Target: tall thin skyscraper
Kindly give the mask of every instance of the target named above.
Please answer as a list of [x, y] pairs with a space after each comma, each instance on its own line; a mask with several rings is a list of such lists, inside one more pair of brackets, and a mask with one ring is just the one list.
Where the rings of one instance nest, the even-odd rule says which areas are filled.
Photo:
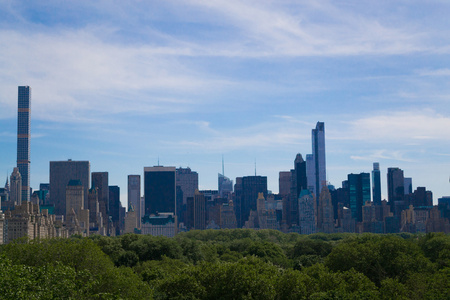
[[92, 172], [91, 176], [92, 178], [92, 188], [96, 188], [98, 193], [99, 210], [102, 214], [103, 218], [103, 226], [106, 227], [108, 226], [108, 218], [110, 214], [109, 179], [109, 172]]
[[141, 191], [140, 175], [128, 175], [128, 207], [129, 209], [132, 205], [137, 219], [136, 224], [137, 224], [137, 228], [140, 228], [141, 222], [141, 211], [140, 207]]
[[315, 193], [315, 175], [314, 156], [311, 154], [307, 154], [306, 157], [306, 165], [307, 181], [308, 191], [309, 189], [310, 193]]
[[372, 181], [372, 189], [373, 201], [375, 205], [381, 205], [382, 196], [381, 195], [381, 180], [379, 163], [375, 162], [374, 164], [373, 162]]
[[290, 224], [298, 224], [299, 217], [298, 200], [301, 192], [305, 189], [307, 189], [307, 180], [306, 163], [303, 159], [301, 154], [297, 154], [294, 163], [294, 169], [291, 170], [290, 196], [290, 202], [289, 206], [290, 211], [290, 215], [287, 221], [289, 225]]
[[312, 130], [312, 149], [314, 160], [314, 192], [317, 199], [322, 187], [326, 185], [326, 169], [325, 146], [325, 129], [324, 122], [317, 122], [316, 128]]
[[31, 88], [28, 86], [18, 86], [18, 119], [17, 142], [17, 164], [22, 180], [22, 201], [30, 201], [30, 123], [31, 101]]

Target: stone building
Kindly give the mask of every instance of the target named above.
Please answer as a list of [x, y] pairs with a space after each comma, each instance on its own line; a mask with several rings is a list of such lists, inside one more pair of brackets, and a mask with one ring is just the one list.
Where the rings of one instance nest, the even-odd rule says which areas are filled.
[[38, 239], [60, 237], [68, 237], [67, 231], [61, 224], [57, 224], [54, 215], [50, 215], [47, 209], [40, 210], [40, 206], [29, 202], [23, 202], [19, 205], [16, 205], [14, 210], [9, 210], [5, 212], [5, 222], [7, 226], [7, 240], [3, 242], [9, 242], [19, 238], [26, 237], [31, 240]]

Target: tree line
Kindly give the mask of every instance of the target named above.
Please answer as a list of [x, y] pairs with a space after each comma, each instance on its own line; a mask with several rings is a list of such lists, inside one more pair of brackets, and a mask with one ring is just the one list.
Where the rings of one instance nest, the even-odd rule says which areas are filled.
[[383, 235], [371, 234], [325, 234], [301, 235], [294, 233], [286, 234], [273, 230], [236, 229], [232, 230], [209, 230], [180, 233], [173, 238], [131, 234], [115, 237], [92, 236], [88, 238], [73, 236], [68, 239], [20, 240], [0, 247], [0, 298], [5, 299], [450, 299], [450, 236], [436, 232], [424, 235], [410, 234]]

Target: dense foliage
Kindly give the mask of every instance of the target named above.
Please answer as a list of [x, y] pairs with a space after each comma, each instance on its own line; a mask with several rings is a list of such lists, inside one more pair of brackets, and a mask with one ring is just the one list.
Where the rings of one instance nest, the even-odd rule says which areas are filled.
[[266, 230], [239, 230], [210, 230], [181, 233], [173, 238], [128, 234], [114, 238], [97, 236], [86, 238], [77, 237], [29, 242], [23, 240], [0, 247], [0, 298], [7, 299], [247, 299], [450, 299], [450, 236], [442, 234], [413, 235], [337, 234], [317, 234], [306, 236], [295, 234], [284, 234], [278, 231]]

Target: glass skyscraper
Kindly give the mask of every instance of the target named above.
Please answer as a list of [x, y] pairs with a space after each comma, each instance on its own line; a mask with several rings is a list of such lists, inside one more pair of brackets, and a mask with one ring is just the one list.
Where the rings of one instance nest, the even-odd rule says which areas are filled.
[[18, 119], [17, 142], [17, 166], [22, 179], [22, 201], [30, 201], [30, 133], [31, 91], [30, 86], [18, 86]]
[[312, 149], [314, 161], [314, 192], [317, 199], [322, 187], [326, 185], [326, 170], [325, 147], [325, 135], [324, 122], [317, 122], [316, 128], [312, 130]]
[[144, 216], [150, 216], [151, 214], [164, 213], [172, 213], [176, 214], [176, 167], [171, 167], [156, 166], [154, 167], [144, 167], [144, 187], [145, 207]]
[[357, 222], [362, 222], [362, 208], [366, 202], [371, 200], [370, 185], [370, 173], [361, 173], [359, 174], [348, 174], [349, 199], [352, 218], [356, 219]]
[[374, 164], [373, 162], [372, 181], [372, 189], [373, 201], [375, 205], [381, 205], [382, 196], [381, 195], [381, 180], [379, 163], [375, 162]]

